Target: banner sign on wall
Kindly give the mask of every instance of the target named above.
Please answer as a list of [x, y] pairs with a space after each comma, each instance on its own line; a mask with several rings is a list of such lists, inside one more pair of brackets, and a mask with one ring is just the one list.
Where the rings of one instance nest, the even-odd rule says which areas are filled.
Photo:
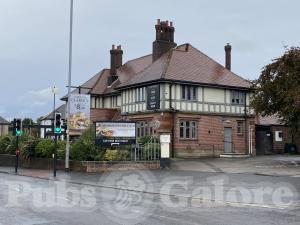
[[122, 145], [135, 144], [136, 142], [136, 126], [135, 122], [123, 122], [115, 121], [117, 122], [111, 121], [113, 122], [96, 122], [95, 126], [96, 132], [96, 144], [99, 145]]
[[148, 87], [147, 88], [147, 110], [155, 110], [160, 109], [160, 86], [158, 85], [153, 85]]
[[90, 95], [82, 94], [71, 94], [70, 99], [70, 109], [69, 118], [70, 130], [82, 130], [88, 128], [90, 124]]

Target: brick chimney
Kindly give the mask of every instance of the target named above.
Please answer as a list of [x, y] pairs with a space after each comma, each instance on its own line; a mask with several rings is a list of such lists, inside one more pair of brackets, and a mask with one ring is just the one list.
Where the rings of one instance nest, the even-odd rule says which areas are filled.
[[121, 67], [122, 65], [122, 58], [123, 52], [121, 48], [121, 45], [118, 45], [116, 48], [115, 45], [112, 45], [112, 49], [110, 51], [111, 58], [110, 75], [108, 78], [108, 86], [110, 86], [114, 81], [118, 79], [118, 76], [116, 74], [117, 69]]
[[229, 70], [231, 70], [231, 50], [232, 48], [230, 44], [228, 42], [226, 46], [225, 44], [224, 50], [225, 48], [225, 67]]
[[173, 26], [173, 22], [165, 21], [161, 21], [158, 18], [157, 23], [155, 26], [156, 32], [156, 39], [153, 43], [153, 47], [152, 60], [154, 61], [156, 60], [162, 55], [171, 49], [177, 46], [177, 45], [174, 41], [174, 35], [175, 29]]

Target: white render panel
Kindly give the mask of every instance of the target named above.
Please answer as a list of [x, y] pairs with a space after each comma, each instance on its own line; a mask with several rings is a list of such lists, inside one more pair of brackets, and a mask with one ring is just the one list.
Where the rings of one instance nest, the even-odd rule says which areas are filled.
[[198, 101], [202, 102], [203, 96], [202, 95], [202, 91], [203, 87], [198, 87], [197, 91], [198, 97]]
[[236, 113], [236, 107], [235, 106], [231, 106], [232, 113]]
[[226, 106], [226, 113], [230, 113], [231, 112], [230, 109], [231, 106]]
[[197, 103], [192, 103], [192, 111], [197, 111]]
[[180, 110], [180, 102], [176, 102], [176, 109], [179, 110]]
[[204, 104], [204, 111], [208, 111], [209, 109], [208, 108], [208, 104]]
[[214, 88], [209, 88], [205, 87], [204, 90], [204, 100], [205, 102], [209, 102], [224, 103], [224, 89]]
[[117, 106], [120, 107], [121, 105], [121, 96], [119, 94], [117, 97]]
[[223, 105], [221, 105], [221, 111], [220, 109], [221, 112], [225, 112], [225, 106]]
[[95, 103], [95, 97], [91, 97], [90, 104], [91, 109], [92, 108], [96, 108]]
[[226, 98], [226, 102], [227, 104], [231, 104], [231, 98], [230, 100], [231, 96], [231, 91], [230, 90], [226, 90], [226, 96], [225, 94]]
[[181, 96], [181, 94], [180, 85], [176, 85], [176, 99], [179, 100], [180, 100]]
[[110, 106], [111, 101], [110, 97], [104, 97], [104, 108], [111, 108], [111, 104]]
[[181, 104], [181, 109], [180, 110], [186, 111], [187, 109], [186, 102], [182, 101]]
[[199, 111], [203, 111], [203, 104], [198, 104], [198, 107]]
[[170, 85], [168, 84], [164, 84], [165, 86], [165, 99], [169, 99], [170, 98], [169, 94], [170, 96]]

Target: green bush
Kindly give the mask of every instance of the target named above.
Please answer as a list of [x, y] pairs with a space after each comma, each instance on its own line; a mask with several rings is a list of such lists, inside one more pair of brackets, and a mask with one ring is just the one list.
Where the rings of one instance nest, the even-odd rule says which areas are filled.
[[112, 149], [107, 149], [104, 156], [104, 159], [108, 161], [125, 161], [130, 160], [130, 155], [128, 150], [124, 150], [118, 149], [120, 150], [115, 149], [111, 150]]
[[28, 140], [21, 143], [21, 157], [25, 159], [29, 159], [27, 158], [35, 156], [35, 151], [36, 145], [37, 145], [39, 141], [38, 139], [30, 138]]
[[71, 147], [70, 154], [70, 158], [74, 160], [85, 161], [85, 160], [89, 161], [93, 161], [98, 154], [99, 154], [99, 149], [95, 144], [95, 140], [94, 127], [91, 127], [85, 131], [77, 140], [73, 142]]
[[54, 150], [54, 142], [52, 140], [48, 139], [40, 139], [37, 144], [35, 148], [35, 153], [37, 157], [51, 158]]
[[60, 159], [65, 159], [65, 154], [66, 150], [65, 152], [66, 146], [66, 142], [64, 141], [59, 140], [57, 143], [57, 158]]
[[5, 135], [7, 136], [1, 137], [0, 142], [0, 154], [15, 154], [16, 148], [16, 138], [14, 136], [10, 135]]

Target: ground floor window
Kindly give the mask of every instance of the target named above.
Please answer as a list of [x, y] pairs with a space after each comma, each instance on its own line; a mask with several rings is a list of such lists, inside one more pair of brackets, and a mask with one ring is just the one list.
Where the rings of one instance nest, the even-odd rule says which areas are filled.
[[243, 135], [244, 131], [244, 121], [237, 121], [237, 134], [242, 135]]
[[142, 137], [146, 136], [154, 134], [153, 133], [153, 128], [151, 127], [149, 122], [147, 121], [140, 121], [136, 122], [136, 133], [137, 137]]
[[186, 120], [184, 121], [180, 121], [180, 138], [187, 139], [196, 139], [197, 135], [197, 123], [196, 121], [192, 121]]

